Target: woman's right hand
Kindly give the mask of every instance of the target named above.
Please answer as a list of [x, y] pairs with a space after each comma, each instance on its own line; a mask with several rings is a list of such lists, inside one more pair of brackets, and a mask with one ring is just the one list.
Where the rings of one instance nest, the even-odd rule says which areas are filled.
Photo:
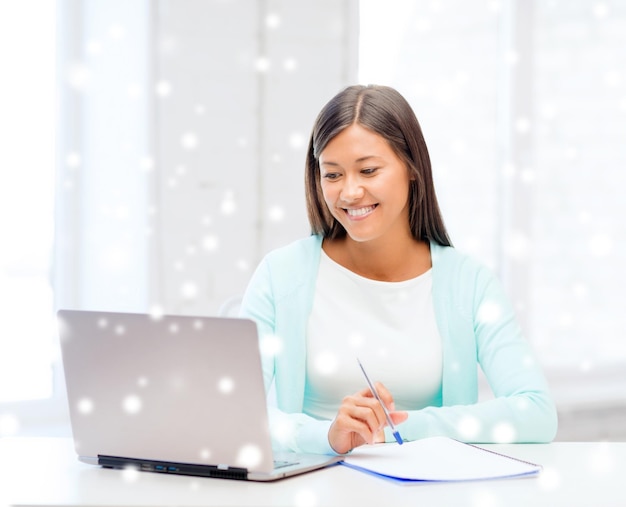
[[[328, 437], [330, 446], [339, 454], [344, 454], [355, 448], [364, 444], [371, 444], [384, 441], [384, 428], [387, 422], [382, 406], [373, 395], [369, 387], [343, 399], [337, 414], [329, 430]], [[394, 425], [404, 422], [408, 417], [408, 412], [395, 412], [393, 398], [388, 390], [381, 383], [377, 382], [375, 388], [389, 412]]]

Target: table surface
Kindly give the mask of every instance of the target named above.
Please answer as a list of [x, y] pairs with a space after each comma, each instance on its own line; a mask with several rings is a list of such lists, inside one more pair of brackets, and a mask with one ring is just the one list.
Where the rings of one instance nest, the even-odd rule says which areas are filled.
[[559, 442], [547, 444], [487, 445], [483, 447], [543, 465], [543, 470], [538, 477], [473, 482], [402, 485], [339, 465], [271, 483], [259, 483], [106, 469], [81, 463], [76, 459], [71, 438], [0, 438], [0, 505], [73, 505], [144, 506], [149, 505], [292, 506], [296, 507], [343, 506], [465, 505], [478, 507], [513, 506], [626, 506], [626, 442], [597, 442], [593, 443]]

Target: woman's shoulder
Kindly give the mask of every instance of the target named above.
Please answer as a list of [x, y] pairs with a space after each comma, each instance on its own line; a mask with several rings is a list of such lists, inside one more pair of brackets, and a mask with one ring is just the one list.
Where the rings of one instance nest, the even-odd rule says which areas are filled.
[[317, 236], [310, 236], [277, 248], [267, 253], [257, 269], [257, 273], [262, 273], [263, 283], [270, 283], [273, 288], [274, 296], [279, 299], [290, 296], [300, 288], [309, 286], [314, 281], [321, 250], [321, 238]]
[[454, 267], [477, 268], [481, 266], [481, 263], [474, 257], [466, 253], [461, 252], [454, 247], [441, 245], [435, 242], [431, 242], [430, 246], [433, 265], [439, 264], [445, 267]]
[[314, 235], [291, 242], [284, 246], [279, 247], [267, 253], [261, 263], [276, 283], [285, 284], [289, 286], [309, 280], [319, 263], [322, 239], [318, 236]]
[[445, 279], [451, 282], [475, 282], [481, 279], [485, 280], [493, 277], [494, 273], [486, 264], [475, 257], [469, 254], [462, 252], [451, 246], [444, 246], [433, 242], [431, 245], [431, 254], [433, 269], [433, 275], [441, 280]]
[[294, 262], [301, 263], [306, 263], [307, 260], [314, 260], [319, 257], [321, 248], [322, 238], [316, 235], [312, 235], [305, 238], [296, 240], [286, 245], [277, 248], [269, 252], [265, 257], [266, 262], [275, 265], [280, 265], [284, 263], [290, 264]]
[[491, 304], [504, 304], [506, 296], [505, 296], [500, 282], [494, 271], [485, 264], [473, 256], [459, 251], [453, 247], [437, 245], [431, 245], [431, 249], [433, 281], [433, 295], [440, 308], [455, 308], [468, 322], [472, 322], [483, 303], [487, 301]]

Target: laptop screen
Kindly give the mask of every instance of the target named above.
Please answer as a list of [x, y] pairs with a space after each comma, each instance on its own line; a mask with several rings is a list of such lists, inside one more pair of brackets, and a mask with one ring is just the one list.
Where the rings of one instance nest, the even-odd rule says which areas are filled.
[[57, 314], [72, 427], [77, 454], [90, 463], [100, 455], [128, 458], [232, 467], [258, 471], [271, 471], [273, 464], [256, 324], [247, 319], [181, 316], [165, 316], [154, 318], [147, 314], [61, 310]]

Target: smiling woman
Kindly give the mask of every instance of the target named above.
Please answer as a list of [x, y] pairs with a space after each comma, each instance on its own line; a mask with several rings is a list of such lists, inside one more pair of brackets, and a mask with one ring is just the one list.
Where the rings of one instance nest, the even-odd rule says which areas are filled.
[[[398, 425], [404, 439], [413, 440], [438, 435], [473, 442], [548, 442], [556, 433], [556, 412], [542, 373], [497, 279], [489, 270], [451, 246], [436, 199], [428, 151], [415, 114], [401, 94], [388, 86], [354, 85], [340, 90], [322, 109], [314, 122], [305, 164], [305, 185], [312, 235], [270, 252], [257, 267], [242, 301], [241, 315], [257, 321], [262, 342], [269, 337], [280, 340], [280, 353], [263, 356], [266, 390], [276, 389], [277, 403], [270, 407], [275, 445], [294, 451], [342, 454], [367, 443], [394, 441], [393, 424]], [[364, 358], [375, 375], [379, 397], [364, 385], [355, 358]], [[478, 401], [477, 367], [483, 370], [497, 398], [491, 401]]]

